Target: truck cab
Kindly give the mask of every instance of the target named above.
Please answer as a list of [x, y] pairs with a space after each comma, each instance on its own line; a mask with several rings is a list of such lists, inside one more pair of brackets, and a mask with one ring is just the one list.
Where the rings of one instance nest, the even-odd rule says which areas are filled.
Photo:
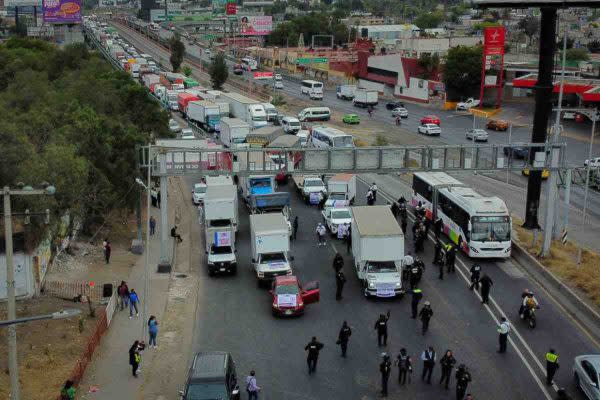
[[311, 201], [311, 196], [318, 196], [319, 202], [325, 196], [327, 195], [327, 190], [322, 180], [317, 176], [296, 176], [292, 179], [294, 179], [298, 190], [304, 199], [307, 203]]
[[345, 207], [326, 207], [322, 212], [323, 217], [326, 223], [328, 229], [332, 235], [338, 235], [338, 228], [343, 225], [351, 226], [350, 225], [352, 221], [352, 217], [350, 209]]
[[278, 115], [278, 113], [277, 109], [273, 104], [269, 103], [262, 103], [263, 107], [264, 107], [268, 122], [272, 122], [276, 120]]
[[250, 196], [252, 195], [269, 194], [275, 192], [275, 179], [273, 176], [265, 175], [254, 175], [246, 178], [242, 178], [241, 182], [242, 190], [243, 195], [246, 202], [250, 202]]

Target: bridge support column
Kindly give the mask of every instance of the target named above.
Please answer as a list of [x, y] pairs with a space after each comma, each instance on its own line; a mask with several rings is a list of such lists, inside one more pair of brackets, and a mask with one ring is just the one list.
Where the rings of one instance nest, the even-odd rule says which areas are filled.
[[159, 159], [161, 176], [160, 179], [160, 233], [161, 237], [160, 254], [160, 260], [158, 266], [158, 272], [165, 273], [170, 273], [172, 268], [170, 252], [171, 248], [170, 244], [171, 244], [170, 230], [168, 218], [168, 178], [166, 175], [167, 170], [166, 153], [159, 153]]

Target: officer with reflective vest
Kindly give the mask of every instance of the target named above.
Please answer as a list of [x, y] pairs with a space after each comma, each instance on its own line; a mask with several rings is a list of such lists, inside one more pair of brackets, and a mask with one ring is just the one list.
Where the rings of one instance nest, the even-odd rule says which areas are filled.
[[546, 383], [547, 385], [551, 385], [553, 381], [554, 376], [559, 367], [558, 359], [558, 355], [556, 353], [554, 349], [550, 349], [548, 353], [547, 352], [545, 356], [546, 360], [546, 370], [547, 374]]
[[417, 317], [418, 309], [418, 305], [421, 300], [423, 296], [422, 290], [418, 288], [416, 288], [412, 290], [411, 310], [412, 312], [411, 319], [416, 319]]

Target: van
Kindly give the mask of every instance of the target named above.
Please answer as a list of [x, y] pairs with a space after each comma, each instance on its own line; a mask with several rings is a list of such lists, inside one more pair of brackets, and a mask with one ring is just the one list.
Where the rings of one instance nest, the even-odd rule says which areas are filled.
[[230, 354], [222, 351], [207, 351], [197, 353], [194, 358], [186, 379], [185, 389], [179, 392], [181, 400], [207, 399], [215, 399], [240, 400], [240, 392], [236, 374], [235, 364]]
[[294, 134], [298, 132], [300, 130], [301, 126], [299, 121], [297, 118], [293, 117], [285, 116], [281, 121], [281, 126], [282, 126], [285, 133], [290, 134]]
[[303, 122], [306, 121], [326, 121], [330, 120], [331, 116], [331, 110], [327, 107], [309, 107], [311, 108], [306, 108], [301, 111], [298, 115], [298, 119]]

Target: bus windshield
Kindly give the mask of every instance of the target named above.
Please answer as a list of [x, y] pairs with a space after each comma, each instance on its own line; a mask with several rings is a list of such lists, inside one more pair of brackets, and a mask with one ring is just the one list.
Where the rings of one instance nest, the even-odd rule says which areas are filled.
[[340, 137], [336, 137], [333, 139], [334, 143], [334, 147], [339, 148], [350, 148], [354, 147], [353, 142], [353, 140], [351, 136], [342, 136]]
[[494, 241], [498, 241], [502, 242], [506, 241], [510, 241], [510, 222], [509, 217], [472, 217], [471, 241], [479, 241], [483, 242]]

